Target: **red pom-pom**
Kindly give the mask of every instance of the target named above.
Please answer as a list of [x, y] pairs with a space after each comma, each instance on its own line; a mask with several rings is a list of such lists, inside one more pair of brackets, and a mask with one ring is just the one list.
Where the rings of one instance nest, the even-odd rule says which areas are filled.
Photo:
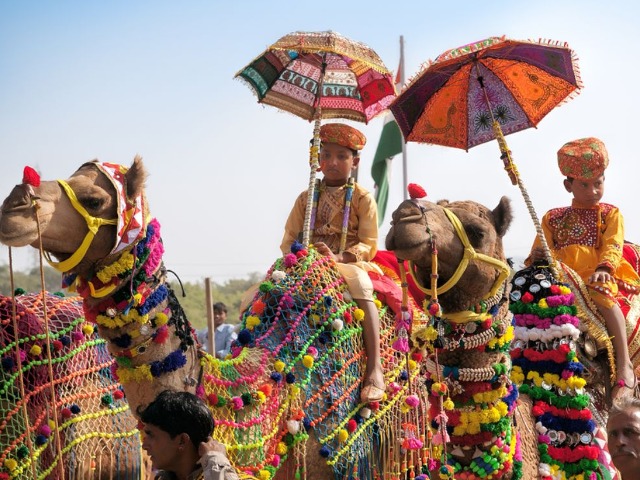
[[113, 398], [116, 400], [120, 400], [120, 399], [124, 398], [124, 393], [123, 391], [118, 389], [119, 390], [115, 390], [113, 394]]
[[350, 419], [347, 424], [346, 427], [346, 428], [349, 433], [353, 433], [357, 428], [357, 423], [354, 419]]
[[533, 301], [534, 299], [533, 295], [529, 292], [526, 292], [521, 298], [522, 302], [525, 303], [529, 303]]
[[72, 413], [70, 409], [65, 407], [65, 408], [62, 409], [61, 414], [61, 415], [63, 419], [67, 419], [71, 417], [72, 415]]
[[31, 167], [27, 166], [24, 169], [22, 183], [30, 185], [34, 187], [40, 187], [40, 177], [36, 170]]
[[410, 183], [407, 188], [410, 196], [410, 198], [415, 199], [423, 198], [427, 196], [427, 194], [425, 190], [419, 185], [414, 183]]
[[53, 347], [55, 351], [59, 351], [62, 350], [63, 346], [64, 346], [62, 342], [58, 340], [55, 340], [53, 343]]

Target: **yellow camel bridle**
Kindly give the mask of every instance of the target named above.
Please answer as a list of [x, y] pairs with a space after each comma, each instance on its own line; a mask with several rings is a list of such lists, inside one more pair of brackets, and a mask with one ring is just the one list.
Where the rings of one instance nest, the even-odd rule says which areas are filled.
[[53, 261], [48, 253], [44, 251], [44, 255], [48, 263], [57, 270], [64, 273], [69, 271], [80, 263], [86, 254], [92, 242], [100, 227], [104, 225], [117, 225], [119, 219], [107, 219], [95, 217], [89, 214], [79, 201], [75, 193], [66, 181], [58, 180], [57, 181], [66, 193], [69, 200], [76, 211], [85, 219], [88, 229], [87, 233], [78, 249], [68, 258], [64, 261], [58, 262]]
[[[409, 272], [415, 283], [421, 291], [430, 297], [437, 298], [437, 295], [446, 292], [456, 285], [466, 270], [471, 260], [478, 260], [494, 267], [500, 272], [488, 294], [485, 296], [484, 300], [491, 298], [496, 294], [510, 273], [510, 269], [508, 265], [499, 260], [484, 254], [476, 252], [470, 242], [462, 224], [456, 215], [449, 209], [443, 208], [444, 212], [451, 223], [464, 248], [463, 256], [459, 264], [451, 278], [441, 287], [437, 288], [436, 281], [432, 281], [432, 288], [426, 288], [421, 285], [415, 275], [415, 265], [414, 261], [409, 261]], [[433, 261], [432, 262], [432, 279], [437, 278], [437, 250], [432, 248]], [[426, 219], [426, 211], [423, 210], [422, 216]], [[414, 215], [411, 219], [415, 219]]]

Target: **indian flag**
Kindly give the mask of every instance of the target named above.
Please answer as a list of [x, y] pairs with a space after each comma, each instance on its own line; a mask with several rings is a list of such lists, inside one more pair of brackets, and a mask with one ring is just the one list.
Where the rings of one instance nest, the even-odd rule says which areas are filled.
[[[400, 129], [391, 112], [388, 112], [385, 117], [385, 121], [377, 148], [374, 157], [371, 169], [371, 173], [375, 184], [374, 196], [377, 203], [378, 213], [378, 225], [381, 226], [384, 220], [388, 199], [391, 168], [391, 161], [393, 157], [403, 151], [403, 138]], [[402, 81], [401, 73], [404, 66], [403, 52], [401, 47], [400, 63], [395, 81], [399, 92]]]

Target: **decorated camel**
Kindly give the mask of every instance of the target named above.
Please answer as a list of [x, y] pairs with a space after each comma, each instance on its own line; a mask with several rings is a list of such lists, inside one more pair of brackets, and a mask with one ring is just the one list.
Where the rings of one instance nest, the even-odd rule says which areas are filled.
[[58, 294], [25, 294], [18, 292], [14, 298], [0, 296], [0, 408], [2, 420], [0, 426], [0, 479], [81, 479], [140, 478], [143, 468], [140, 452], [140, 440], [136, 422], [129, 409], [120, 386], [111, 374], [112, 359], [106, 349], [106, 342], [97, 335], [92, 324], [85, 323], [81, 303], [76, 299]]
[[[145, 172], [141, 159], [136, 158], [130, 168], [108, 163], [88, 162], [67, 180], [18, 185], [3, 204], [0, 220], [0, 242], [14, 246], [41, 243], [52, 262], [82, 297], [86, 320], [96, 324], [116, 362], [115, 372], [135, 413], [164, 389], [190, 390], [207, 399], [218, 422], [214, 435], [228, 445], [229, 455], [237, 468], [261, 478], [353, 478], [425, 478], [432, 472], [442, 478], [530, 478], [562, 470], [577, 475], [598, 470], [597, 451], [590, 442], [562, 460], [556, 452], [566, 446], [553, 442], [537, 445], [548, 418], [562, 414], [552, 400], [534, 428], [529, 406], [519, 401], [517, 387], [510, 381], [510, 344], [513, 333], [507, 298], [509, 290], [502, 240], [512, 218], [506, 198], [493, 211], [473, 202], [458, 202], [443, 206], [416, 199], [404, 203], [393, 213], [394, 225], [386, 244], [396, 255], [382, 252], [376, 260], [387, 275], [373, 279], [379, 293], [383, 358], [387, 392], [381, 403], [359, 404], [360, 380], [363, 374], [361, 313], [352, 299], [333, 262], [311, 248], [294, 242], [290, 253], [275, 261], [242, 318], [242, 327], [230, 358], [221, 361], [198, 351], [194, 333], [165, 278], [159, 222], [150, 217], [144, 193]], [[537, 397], [533, 414], [544, 408]], [[588, 429], [587, 411], [578, 412]]]

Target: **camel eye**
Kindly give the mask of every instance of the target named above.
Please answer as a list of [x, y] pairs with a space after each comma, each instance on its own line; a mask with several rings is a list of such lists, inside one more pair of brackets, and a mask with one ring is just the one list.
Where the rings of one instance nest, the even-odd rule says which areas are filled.
[[89, 197], [91, 198], [86, 198], [81, 200], [82, 205], [87, 209], [90, 210], [96, 210], [100, 208], [103, 204], [103, 202], [101, 199], [93, 197]]

